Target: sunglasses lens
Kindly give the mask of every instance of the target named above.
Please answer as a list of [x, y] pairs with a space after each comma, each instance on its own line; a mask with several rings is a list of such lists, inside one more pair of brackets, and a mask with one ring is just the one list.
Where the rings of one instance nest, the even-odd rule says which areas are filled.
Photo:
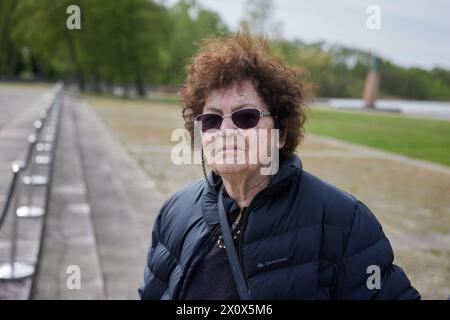
[[258, 123], [260, 118], [260, 114], [259, 110], [255, 109], [243, 109], [233, 113], [231, 117], [235, 125], [239, 128], [243, 129], [247, 129], [255, 127]]
[[197, 120], [201, 122], [202, 126], [202, 129], [201, 127], [202, 132], [205, 132], [210, 129], [220, 129], [221, 124], [222, 122], [222, 118], [220, 115], [216, 114], [203, 114], [199, 116]]

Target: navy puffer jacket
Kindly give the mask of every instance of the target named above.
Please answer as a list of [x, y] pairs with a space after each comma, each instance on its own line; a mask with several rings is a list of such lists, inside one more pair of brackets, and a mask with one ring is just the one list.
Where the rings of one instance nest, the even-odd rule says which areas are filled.
[[[413, 287], [401, 268], [393, 264], [394, 255], [390, 244], [383, 232], [380, 224], [372, 213], [362, 202], [302, 169], [301, 161], [296, 155], [282, 161], [278, 173], [272, 177], [268, 187], [258, 193], [249, 206], [244, 217], [238, 248], [239, 257], [252, 299], [420, 299], [420, 295]], [[218, 187], [211, 187], [203, 180], [199, 180], [180, 189], [167, 200], [161, 209], [153, 228], [152, 241], [144, 273], [144, 281], [138, 290], [142, 299], [182, 299], [185, 288], [199, 263], [209, 250], [210, 243], [220, 230], [217, 206]], [[227, 197], [224, 201], [225, 208], [230, 208], [233, 200]], [[212, 173], [209, 178], [221, 183], [220, 177]], [[379, 290], [375, 279], [380, 274]]]

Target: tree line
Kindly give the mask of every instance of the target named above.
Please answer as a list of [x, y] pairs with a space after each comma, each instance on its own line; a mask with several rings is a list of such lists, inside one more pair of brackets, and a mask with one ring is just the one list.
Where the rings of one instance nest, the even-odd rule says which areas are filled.
[[[196, 49], [200, 40], [206, 36], [225, 34], [231, 32], [217, 13], [203, 8], [194, 0], [182, 0], [170, 6], [156, 0], [152, 0], [0, 0], [0, 78], [43, 79], [63, 79], [76, 82], [80, 90], [91, 90], [96, 91], [111, 90], [116, 85], [123, 86], [126, 96], [129, 88], [134, 88], [139, 95], [145, 95], [147, 85], [180, 85], [184, 78], [184, 64]], [[373, 56], [370, 52], [324, 43], [305, 43], [299, 40], [288, 41], [278, 34], [270, 38], [272, 52], [283, 60], [301, 71], [307, 70], [309, 77], [316, 85], [316, 95], [326, 97], [361, 97], [366, 75], [370, 67]], [[381, 83], [381, 96], [414, 99], [450, 100], [450, 71], [442, 68], [428, 70], [397, 65], [385, 59], [381, 59], [380, 67]], [[81, 30], [69, 30], [66, 25], [68, 15], [66, 11], [71, 4], [81, 7]], [[247, 13], [248, 20], [242, 21], [242, 28], [261, 25], [261, 21], [251, 21], [257, 14]], [[270, 8], [270, 1], [264, 0], [268, 4], [260, 6], [257, 0], [247, 0], [257, 8]], [[268, 16], [263, 12], [258, 16]]]

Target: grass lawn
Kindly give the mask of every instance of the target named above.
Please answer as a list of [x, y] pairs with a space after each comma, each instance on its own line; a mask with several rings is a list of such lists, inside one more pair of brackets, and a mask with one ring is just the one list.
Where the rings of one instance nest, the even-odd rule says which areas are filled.
[[355, 143], [435, 162], [450, 166], [450, 121], [446, 120], [425, 119], [385, 113], [372, 113], [360, 111], [352, 111], [336, 110], [319, 107], [311, 107], [309, 119], [306, 125], [306, 132], [311, 132]]

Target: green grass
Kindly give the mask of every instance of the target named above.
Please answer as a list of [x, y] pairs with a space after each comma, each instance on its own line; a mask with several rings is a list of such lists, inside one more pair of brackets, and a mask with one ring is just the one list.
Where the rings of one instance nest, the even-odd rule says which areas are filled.
[[382, 113], [374, 113], [359, 111], [345, 111], [311, 107], [309, 119], [306, 126], [306, 131], [336, 138], [354, 143], [381, 149], [421, 159], [432, 161], [450, 166], [450, 121], [418, 118]]

